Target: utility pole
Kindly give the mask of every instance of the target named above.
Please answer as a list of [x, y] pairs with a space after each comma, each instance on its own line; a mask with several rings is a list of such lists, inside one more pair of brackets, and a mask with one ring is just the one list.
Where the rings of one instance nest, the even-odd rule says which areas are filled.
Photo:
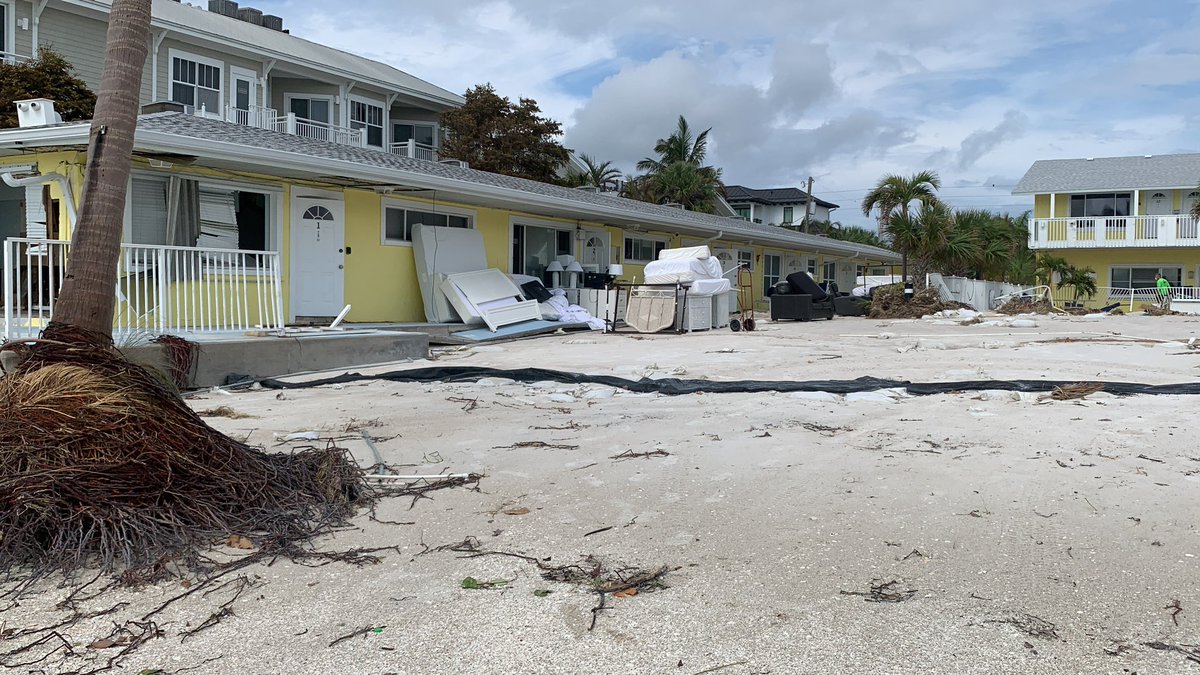
[[810, 175], [807, 182], [807, 196], [805, 206], [805, 213], [803, 221], [803, 231], [808, 234], [810, 230], [810, 220], [812, 212], [813, 198], [812, 194], [813, 184], [813, 179]]

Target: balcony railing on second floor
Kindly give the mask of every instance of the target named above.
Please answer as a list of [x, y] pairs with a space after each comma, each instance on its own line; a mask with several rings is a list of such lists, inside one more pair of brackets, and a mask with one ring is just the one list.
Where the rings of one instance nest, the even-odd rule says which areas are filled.
[[1200, 246], [1200, 223], [1190, 215], [1123, 216], [1072, 218], [1043, 218], [1031, 219], [1029, 223], [1029, 247], [1034, 249], [1085, 248], [1130, 248]]
[[390, 153], [410, 158], [431, 161], [438, 161], [438, 154], [436, 148], [432, 146], [420, 143], [410, 139], [411, 140], [401, 142], [393, 143], [388, 147]]

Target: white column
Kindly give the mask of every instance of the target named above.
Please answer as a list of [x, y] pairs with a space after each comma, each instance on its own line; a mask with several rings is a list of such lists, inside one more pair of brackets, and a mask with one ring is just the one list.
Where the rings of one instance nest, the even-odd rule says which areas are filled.
[[1050, 195], [1050, 211], [1048, 215], [1049, 218], [1055, 218], [1056, 216], [1055, 205], [1056, 207], [1056, 194], [1052, 192]]
[[1131, 226], [1127, 227], [1126, 236], [1127, 241], [1131, 241], [1137, 238], [1137, 230], [1140, 214], [1140, 190], [1134, 189], [1132, 193], [1131, 216], [1129, 220]]

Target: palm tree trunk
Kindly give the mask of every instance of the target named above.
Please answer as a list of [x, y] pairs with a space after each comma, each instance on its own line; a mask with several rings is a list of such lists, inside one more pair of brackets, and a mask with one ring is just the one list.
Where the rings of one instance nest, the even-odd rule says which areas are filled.
[[64, 330], [71, 327], [97, 341], [111, 342], [117, 271], [123, 227], [123, 220], [143, 71], [149, 48], [151, 0], [114, 0], [109, 19], [104, 66], [91, 128], [85, 182], [70, 258], [52, 322], [45, 332], [47, 337], [69, 340], [74, 331]]

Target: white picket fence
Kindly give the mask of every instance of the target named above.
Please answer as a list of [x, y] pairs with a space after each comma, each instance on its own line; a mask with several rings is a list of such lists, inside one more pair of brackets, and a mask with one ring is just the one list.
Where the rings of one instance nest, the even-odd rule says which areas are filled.
[[[280, 256], [277, 252], [122, 244], [115, 292], [117, 300], [113, 326], [116, 336], [142, 333], [179, 335], [246, 331], [251, 329], [278, 330], [284, 326]], [[70, 241], [11, 238], [3, 242], [4, 308], [3, 334], [6, 340], [35, 337], [51, 322], [70, 253]]]

